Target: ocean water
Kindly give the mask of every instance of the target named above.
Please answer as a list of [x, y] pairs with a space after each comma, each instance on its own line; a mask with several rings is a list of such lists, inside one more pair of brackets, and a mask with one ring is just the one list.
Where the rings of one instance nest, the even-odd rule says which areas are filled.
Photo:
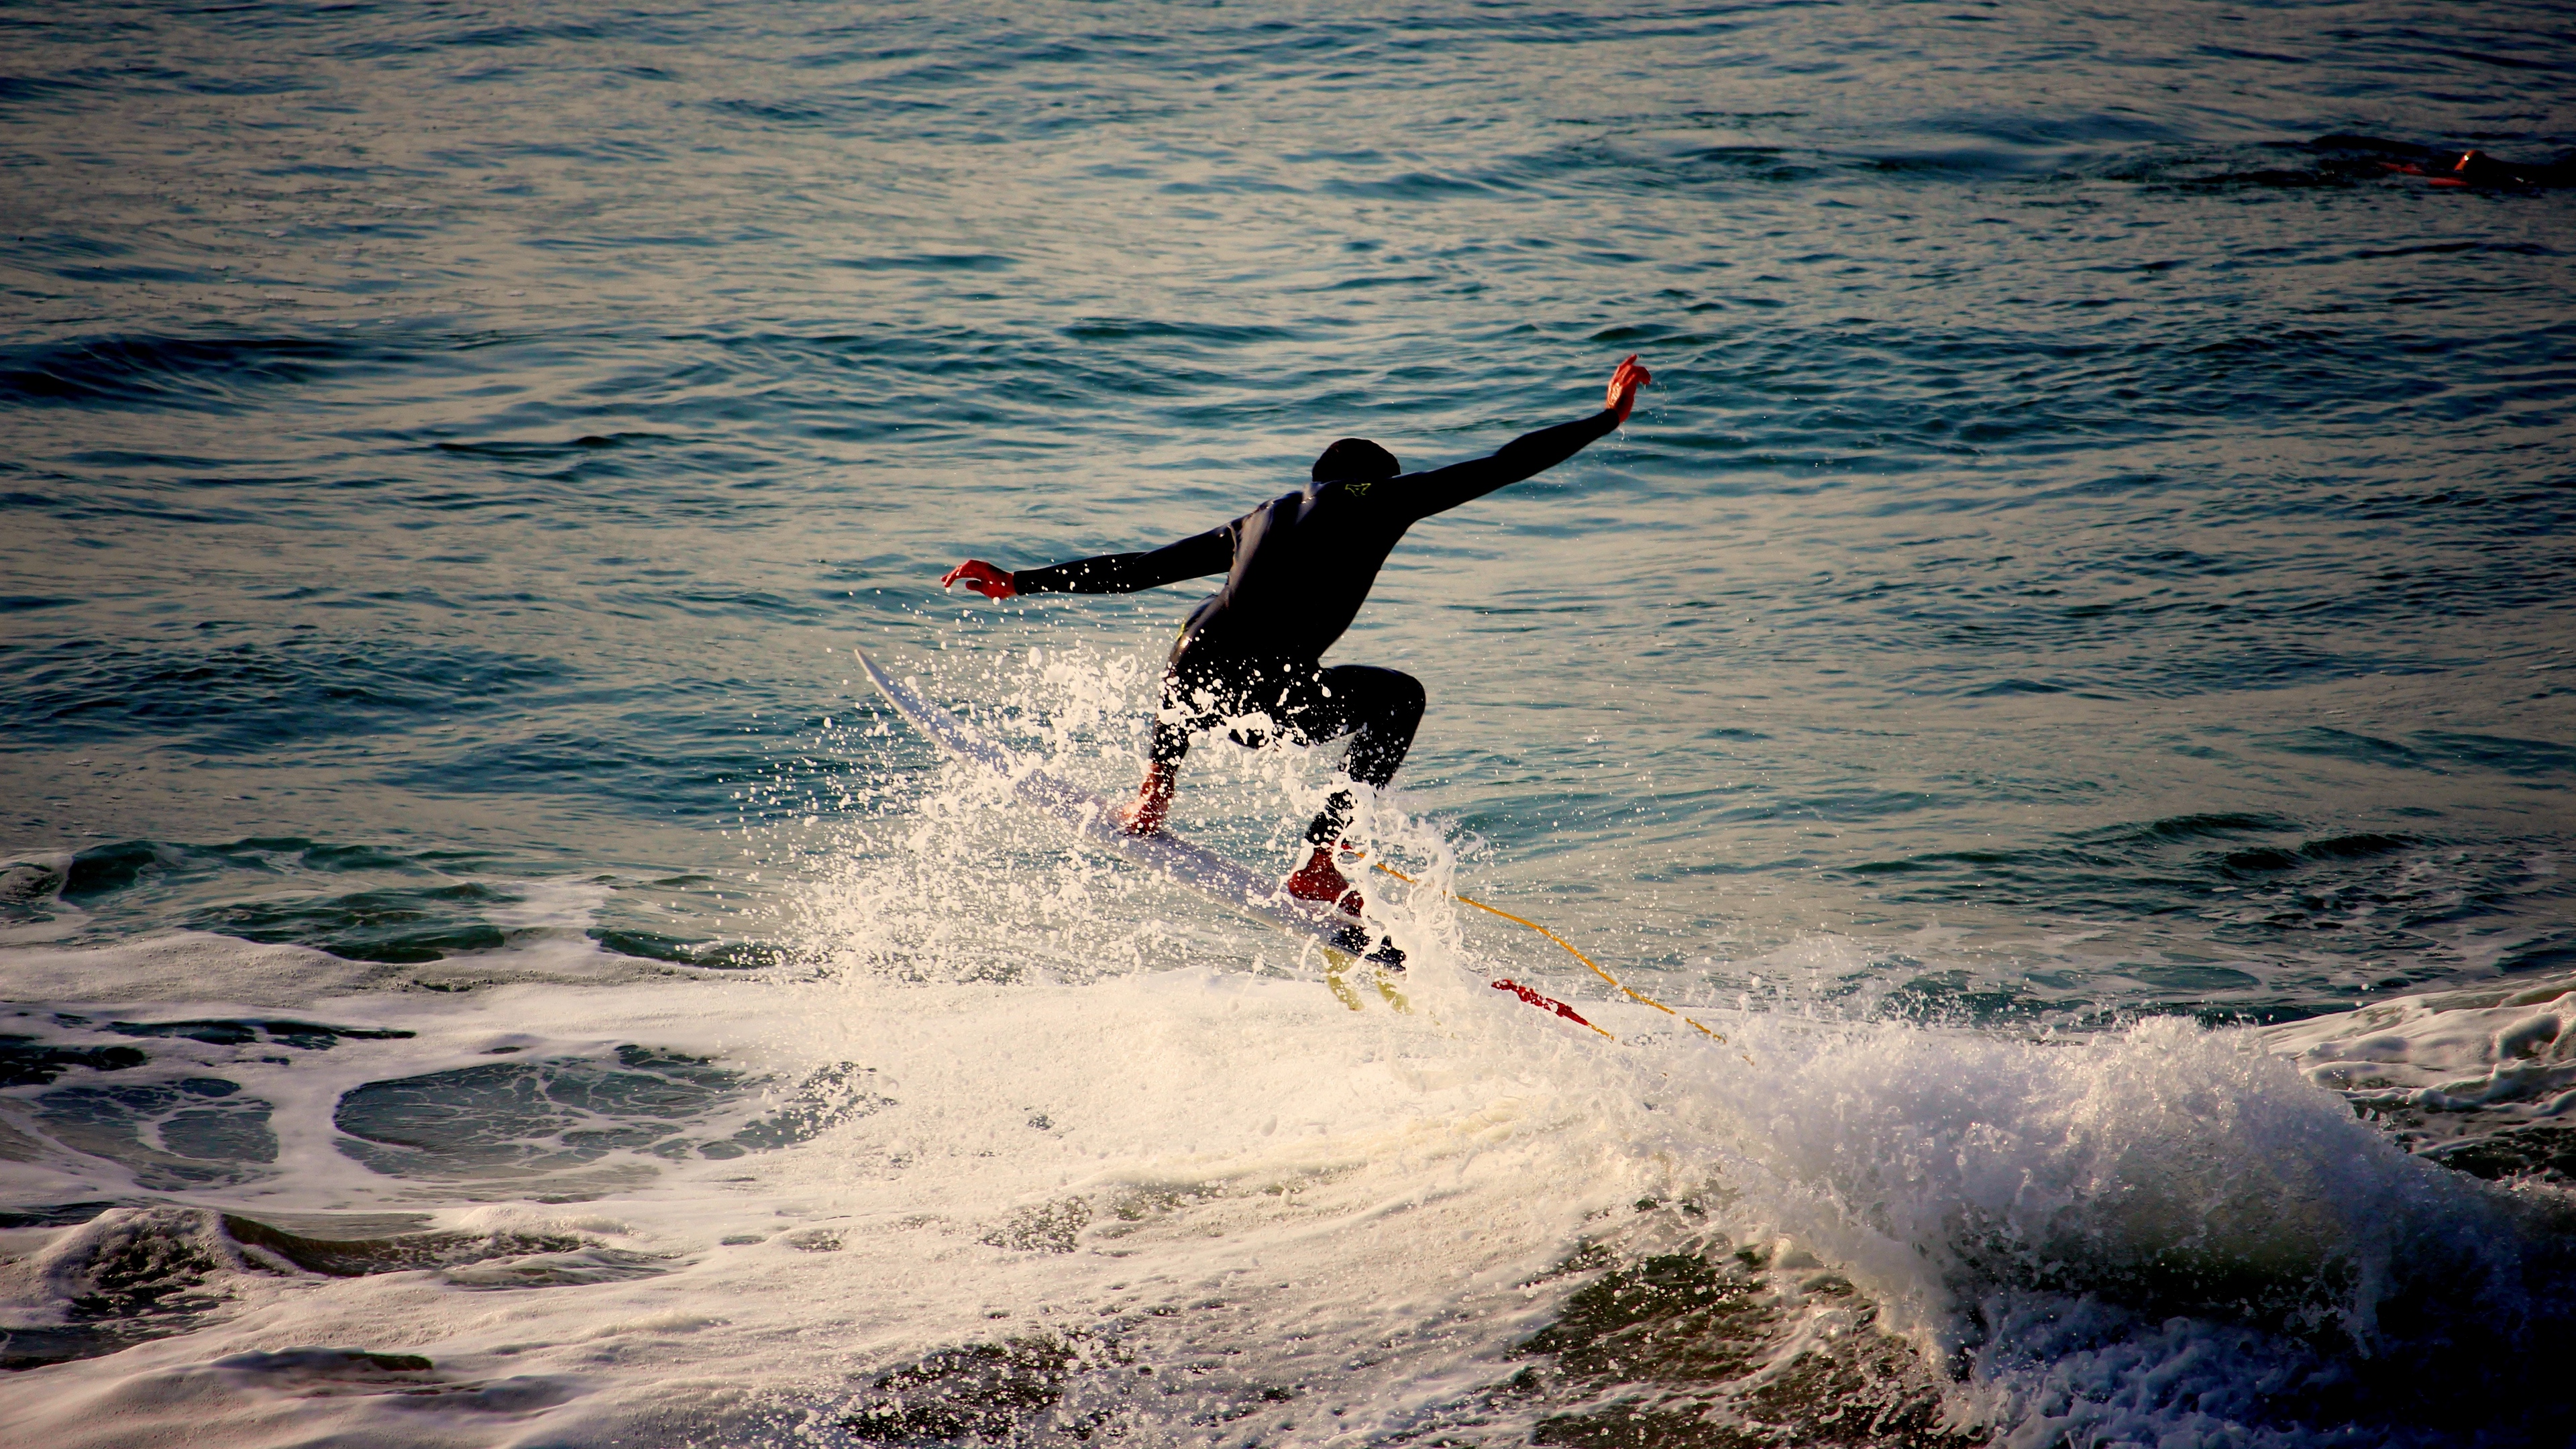
[[[2576, 607], [2576, 315], [2568, 307], [2576, 30], [2554, 5], [1428, 4], [1378, 14], [1301, 4], [136, 5], [0, 8], [0, 1338], [0, 1437], [14, 1444], [2088, 1446], [2557, 1445], [2576, 1314]], [[1108, 794], [1132, 787], [1162, 651], [1203, 588], [989, 604], [935, 587], [969, 553], [1019, 567], [1184, 537], [1291, 486], [1325, 441], [1358, 433], [1425, 467], [1586, 412], [1628, 352], [1657, 374], [1628, 425], [1557, 470], [1416, 528], [1333, 659], [1407, 669], [1432, 698], [1416, 751], [1358, 836], [1420, 884], [1363, 880], [1410, 968], [1372, 979], [1086, 845], [937, 753], [871, 694], [858, 646], [1044, 767]], [[1251, 754], [1212, 737], [1190, 759], [1175, 828], [1283, 873], [1338, 751]], [[1448, 891], [1539, 922], [1708, 1038]], [[1490, 989], [1501, 978], [1572, 1003], [1595, 1034]], [[2462, 186], [2437, 173], [2472, 146], [2507, 164]]]

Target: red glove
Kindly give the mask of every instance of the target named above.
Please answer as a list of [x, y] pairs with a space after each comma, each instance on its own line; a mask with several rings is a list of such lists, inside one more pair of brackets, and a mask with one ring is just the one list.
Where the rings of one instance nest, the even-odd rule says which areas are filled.
[[940, 582], [943, 589], [961, 582], [970, 589], [990, 599], [1006, 599], [1018, 595], [1013, 574], [980, 559], [968, 559], [944, 575]]
[[1618, 422], [1624, 424], [1632, 409], [1637, 391], [1651, 383], [1651, 373], [1639, 363], [1633, 354], [1618, 365], [1607, 387], [1607, 408], [1616, 413]]

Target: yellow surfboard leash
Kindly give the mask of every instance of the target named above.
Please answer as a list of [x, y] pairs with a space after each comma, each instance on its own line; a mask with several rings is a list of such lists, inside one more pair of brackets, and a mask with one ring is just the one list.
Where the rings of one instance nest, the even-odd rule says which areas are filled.
[[[1721, 1044], [1728, 1042], [1723, 1034], [1623, 984], [1590, 958], [1548, 928], [1527, 919], [1457, 893], [1444, 891], [1450, 898], [1537, 932], [1556, 944], [1610, 985], [1634, 1000], [1676, 1017]], [[1410, 885], [1421, 885], [1417, 879], [1381, 861], [1372, 860], [1370, 864], [1376, 869]], [[1353, 852], [1364, 857], [1366, 852]]]

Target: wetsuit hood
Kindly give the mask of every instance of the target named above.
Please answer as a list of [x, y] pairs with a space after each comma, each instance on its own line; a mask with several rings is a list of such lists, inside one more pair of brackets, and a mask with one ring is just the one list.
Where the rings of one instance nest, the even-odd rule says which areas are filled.
[[1386, 449], [1370, 440], [1358, 438], [1343, 438], [1330, 445], [1314, 462], [1310, 475], [1313, 482], [1319, 484], [1349, 480], [1373, 480], [1398, 476], [1402, 470], [1398, 460]]

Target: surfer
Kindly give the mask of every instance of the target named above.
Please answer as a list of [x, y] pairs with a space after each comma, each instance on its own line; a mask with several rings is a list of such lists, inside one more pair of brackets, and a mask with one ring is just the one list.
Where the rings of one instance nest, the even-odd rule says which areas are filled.
[[2519, 190], [2576, 184], [2576, 151], [2563, 151], [2550, 162], [2513, 161], [2491, 156], [2483, 150], [2444, 148], [2371, 136], [2337, 133], [2303, 143], [2301, 148], [2322, 157], [2319, 172], [2254, 172], [2211, 180], [2244, 179], [2276, 184], [2310, 185], [2323, 180], [2350, 180], [2386, 175], [2417, 177], [2433, 187], [2491, 190]]
[[[1279, 737], [1308, 746], [1351, 735], [1343, 770], [1348, 781], [1383, 789], [1404, 759], [1426, 704], [1422, 684], [1399, 671], [1361, 665], [1322, 666], [1320, 657], [1351, 625], [1388, 554], [1413, 523], [1554, 467], [1625, 421], [1651, 374], [1631, 355], [1613, 371], [1601, 412], [1522, 436], [1490, 456], [1408, 476], [1389, 451], [1369, 439], [1341, 438], [1314, 461], [1310, 485], [1267, 501], [1228, 523], [1156, 550], [1100, 556], [1015, 572], [971, 557], [941, 578], [996, 600], [1036, 593], [1125, 593], [1224, 572], [1226, 583], [1191, 613], [1169, 655], [1153, 730], [1148, 774], [1119, 819], [1130, 833], [1152, 835], [1166, 820], [1180, 765], [1194, 732], [1225, 724], [1236, 743], [1258, 748]], [[1304, 836], [1313, 853], [1287, 882], [1291, 895], [1360, 914], [1363, 901], [1332, 859], [1357, 803], [1348, 786], [1334, 791]]]

